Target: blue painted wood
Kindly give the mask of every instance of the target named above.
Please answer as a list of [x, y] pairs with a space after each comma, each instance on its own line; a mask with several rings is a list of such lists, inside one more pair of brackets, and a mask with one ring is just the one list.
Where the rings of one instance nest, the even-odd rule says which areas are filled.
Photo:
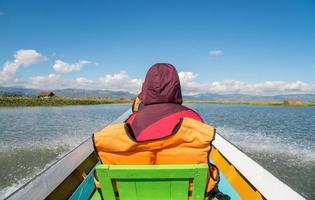
[[[231, 185], [226, 178], [222, 172], [220, 170], [219, 174], [220, 176], [220, 180], [218, 184], [219, 191], [223, 192], [222, 193], [230, 196], [231, 200], [241, 200], [240, 196], [238, 194]], [[214, 163], [211, 159], [209, 159], [210, 161], [208, 162]]]
[[223, 174], [224, 173], [220, 173], [220, 180], [218, 186], [220, 192], [221, 190], [221, 192], [230, 196], [231, 200], [239, 200], [241, 199], [237, 192], [236, 192], [226, 178]]
[[71, 196], [69, 199], [70, 200], [87, 200], [91, 197], [93, 192], [94, 192], [95, 188], [94, 179], [94, 170], [96, 169], [92, 169], [86, 178], [79, 186], [76, 190]]

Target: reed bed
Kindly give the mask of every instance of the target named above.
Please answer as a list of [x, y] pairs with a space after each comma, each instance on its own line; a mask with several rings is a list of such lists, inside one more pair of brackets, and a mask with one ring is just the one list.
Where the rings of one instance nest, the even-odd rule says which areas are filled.
[[126, 103], [131, 103], [131, 100], [126, 98], [77, 98], [55, 97], [46, 97], [42, 98], [34, 97], [10, 97], [0, 96], [0, 106], [4, 107], [25, 106], [57, 106], [78, 105], [88, 105], [105, 104]]
[[[124, 98], [78, 98], [56, 97], [44, 97], [44, 98], [20, 96], [21, 97], [16, 97], [0, 96], [0, 107], [28, 106], [56, 106], [79, 105], [86, 105], [107, 104], [128, 103], [132, 103], [132, 99]], [[256, 105], [260, 105], [283, 106], [315, 106], [315, 102], [291, 101], [286, 100], [284, 101], [248, 101], [226, 100], [218, 100], [214, 101], [208, 100], [186, 100], [183, 102], [188, 103], [213, 104], [237, 104]]]

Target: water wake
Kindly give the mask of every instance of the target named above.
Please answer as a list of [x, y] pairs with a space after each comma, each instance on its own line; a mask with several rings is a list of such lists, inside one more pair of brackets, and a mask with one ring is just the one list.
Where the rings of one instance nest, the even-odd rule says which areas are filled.
[[303, 141], [303, 143], [299, 143], [291, 138], [288, 138], [282, 135], [268, 135], [262, 132], [250, 132], [242, 131], [232, 128], [222, 127], [218, 127], [218, 133], [227, 139], [232, 143], [247, 153], [263, 155], [269, 154], [271, 155], [285, 157], [290, 158], [296, 162], [315, 162], [315, 148], [311, 141]]

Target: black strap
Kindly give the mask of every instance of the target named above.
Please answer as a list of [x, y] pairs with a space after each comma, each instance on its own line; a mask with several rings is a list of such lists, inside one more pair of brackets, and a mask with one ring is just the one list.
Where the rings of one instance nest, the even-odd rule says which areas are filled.
[[97, 188], [97, 190], [101, 197], [101, 200], [104, 200], [101, 189], [99, 188]]

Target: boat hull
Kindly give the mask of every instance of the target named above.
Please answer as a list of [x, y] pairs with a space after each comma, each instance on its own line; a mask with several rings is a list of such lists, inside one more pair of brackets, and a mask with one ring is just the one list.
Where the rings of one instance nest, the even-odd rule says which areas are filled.
[[[73, 200], [78, 199], [82, 200], [91, 198], [96, 199], [100, 198], [98, 192], [95, 188], [93, 180], [94, 168], [99, 161], [94, 151], [91, 137], [66, 155], [26, 184], [7, 197], [7, 199], [21, 199], [25, 200], [32, 199], [69, 199]], [[228, 195], [233, 199], [276, 199], [293, 199], [295, 200], [304, 198], [274, 176], [225, 139], [218, 133], [213, 143], [209, 161], [215, 164], [219, 169], [220, 173], [219, 190]], [[112, 123], [122, 122], [130, 115], [131, 111], [129, 110]]]

